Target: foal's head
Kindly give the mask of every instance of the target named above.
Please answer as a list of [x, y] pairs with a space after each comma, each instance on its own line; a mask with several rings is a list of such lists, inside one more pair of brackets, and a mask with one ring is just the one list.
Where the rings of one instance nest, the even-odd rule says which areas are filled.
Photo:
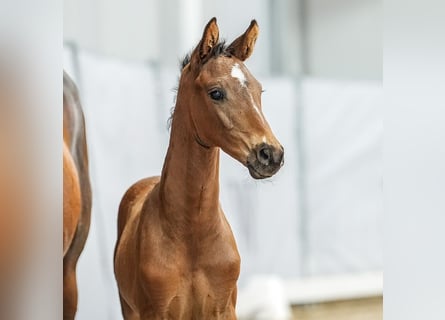
[[178, 97], [188, 108], [192, 128], [196, 141], [204, 148], [219, 147], [246, 166], [253, 178], [260, 179], [272, 176], [279, 170], [283, 163], [283, 148], [274, 135], [262, 112], [261, 103], [262, 86], [253, 76], [243, 63], [252, 54], [259, 29], [257, 23], [253, 20], [247, 30], [231, 44], [227, 46], [219, 42], [219, 32], [215, 17], [206, 26], [201, 40], [189, 58], [185, 60], [179, 86]]

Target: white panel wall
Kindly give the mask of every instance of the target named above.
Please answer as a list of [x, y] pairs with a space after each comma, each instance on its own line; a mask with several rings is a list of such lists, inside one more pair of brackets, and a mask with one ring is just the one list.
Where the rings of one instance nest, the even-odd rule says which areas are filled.
[[[278, 2], [264, 0], [228, 1], [212, 0], [172, 0], [168, 1], [152, 0], [64, 0], [64, 40], [76, 43], [81, 47], [117, 57], [143, 60], [154, 60], [170, 67], [176, 66], [178, 60], [195, 46], [201, 35], [203, 26], [213, 16], [218, 17], [222, 37], [232, 40], [244, 30], [252, 18], [257, 19], [261, 29], [257, 45], [257, 52], [249, 63], [263, 74], [268, 74], [275, 69], [286, 74], [287, 69], [300, 70], [300, 65], [304, 64], [303, 70], [312, 76], [333, 78], [362, 79], [381, 79], [382, 59], [382, 37], [381, 33], [382, 13], [382, 0], [300, 0], [295, 3], [291, 0]], [[303, 59], [299, 54], [301, 38], [303, 41]], [[294, 55], [287, 54], [286, 48], [291, 51]], [[277, 63], [283, 59], [287, 60], [282, 63]]]
[[381, 0], [306, 0], [304, 13], [305, 25], [304, 33], [305, 67], [307, 73], [311, 76], [332, 78], [355, 79], [367, 79], [382, 80], [382, 24], [383, 8]]
[[307, 255], [304, 260], [308, 275], [321, 275], [379, 270], [383, 267], [382, 254], [383, 223], [382, 162], [381, 150], [383, 129], [382, 116], [383, 91], [380, 82], [362, 82], [336, 81], [321, 79], [306, 79], [303, 84], [304, 126], [306, 191], [307, 197], [306, 241]]
[[181, 58], [193, 48], [199, 40], [205, 25], [211, 17], [217, 16], [221, 37], [231, 41], [245, 30], [253, 18], [257, 19], [261, 28], [261, 34], [257, 44], [257, 52], [249, 62], [253, 65], [261, 66], [257, 69], [266, 74], [269, 68], [268, 18], [266, 0], [257, 1], [251, 0], [241, 2], [232, 0], [228, 1], [176, 0], [167, 1], [151, 0], [130, 0], [126, 1], [112, 0], [64, 0], [64, 40], [103, 54], [124, 58], [143, 60], [156, 60], [169, 67], [175, 67]]
[[64, 0], [64, 41], [75, 43], [79, 46], [104, 54], [124, 58], [143, 60], [158, 59], [160, 55], [159, 45], [160, 41], [159, 22], [159, 0], [128, 0], [124, 1], [116, 0]]

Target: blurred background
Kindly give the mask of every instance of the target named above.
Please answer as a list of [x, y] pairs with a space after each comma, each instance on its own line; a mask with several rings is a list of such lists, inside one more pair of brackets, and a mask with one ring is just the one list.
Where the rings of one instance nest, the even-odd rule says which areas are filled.
[[88, 240], [78, 265], [79, 303], [77, 319], [122, 319], [113, 270], [113, 253], [116, 237], [117, 208], [121, 198], [128, 187], [140, 178], [160, 174], [169, 138], [167, 122], [172, 107], [179, 74], [179, 60], [199, 42], [204, 26], [211, 17], [217, 16], [221, 37], [231, 41], [244, 32], [253, 17], [259, 22], [260, 34], [253, 54], [246, 64], [252, 73], [264, 86], [263, 111], [278, 138], [285, 148], [285, 165], [275, 177], [265, 182], [254, 181], [239, 163], [223, 153], [221, 161], [221, 202], [235, 235], [242, 259], [237, 309], [240, 319], [382, 319], [382, 246], [383, 224], [382, 171], [382, 3], [378, 0], [259, 0], [233, 1], [197, 0], [64, 0], [64, 68], [78, 85], [86, 119], [93, 198], [92, 223]]

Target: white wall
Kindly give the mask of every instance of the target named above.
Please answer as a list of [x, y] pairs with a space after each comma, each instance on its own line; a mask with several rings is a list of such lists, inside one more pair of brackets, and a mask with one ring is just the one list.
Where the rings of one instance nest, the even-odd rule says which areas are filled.
[[[80, 46], [104, 54], [124, 58], [159, 61], [164, 65], [176, 67], [180, 58], [195, 46], [201, 35], [203, 26], [213, 16], [217, 17], [222, 37], [230, 41], [239, 35], [254, 17], [260, 24], [260, 36], [257, 43], [255, 54], [248, 64], [260, 74], [281, 73], [294, 75], [303, 68], [310, 76], [336, 78], [381, 80], [382, 70], [382, 46], [381, 41], [382, 5], [381, 0], [284, 0], [280, 1], [262, 0], [222, 0], [130, 0], [126, 1], [110, 0], [64, 0], [64, 40], [76, 43]], [[303, 49], [303, 59], [299, 53]]]
[[102, 54], [131, 59], [156, 59], [160, 56], [159, 47], [159, 6], [160, 0], [128, 0], [124, 1], [114, 0], [64, 0], [64, 41], [74, 43], [83, 48], [89, 49]]
[[[171, 0], [167, 1], [151, 0], [130, 0], [126, 1], [110, 0], [64, 0], [64, 41], [74, 43], [81, 47], [106, 55], [129, 59], [158, 61], [169, 67], [176, 67], [180, 59], [196, 45], [202, 34], [203, 28], [209, 19], [216, 15], [220, 29], [220, 37], [232, 41], [246, 29], [253, 18], [257, 18], [261, 29], [259, 39], [256, 46], [256, 53], [248, 63], [252, 66], [256, 66], [266, 74], [269, 69], [269, 44], [267, 6], [267, 0], [250, 0], [241, 2], [233, 0], [224, 1], [208, 0]], [[236, 10], [227, 10], [227, 8], [236, 8]]]
[[305, 64], [306, 72], [311, 76], [335, 78], [364, 79], [381, 80], [382, 74], [382, 5], [381, 0], [305, 0], [305, 30], [304, 34]]

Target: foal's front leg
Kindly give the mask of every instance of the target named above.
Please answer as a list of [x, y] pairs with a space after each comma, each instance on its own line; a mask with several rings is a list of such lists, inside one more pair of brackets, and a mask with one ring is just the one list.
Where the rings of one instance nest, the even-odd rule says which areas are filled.
[[145, 304], [140, 308], [141, 312], [141, 319], [148, 320], [177, 320], [184, 319], [184, 315], [186, 312], [187, 305], [180, 291], [181, 277], [179, 271], [175, 269], [159, 268], [152, 265], [144, 268], [141, 279]]
[[205, 317], [205, 319], [218, 320], [235, 320], [237, 319], [235, 309], [232, 307], [231, 307], [226, 310], [222, 312], [217, 312], [210, 316]]
[[163, 310], [155, 310], [154, 311], [152, 307], [146, 307], [141, 313], [141, 320], [180, 320], [184, 319], [185, 320], [189, 320], [189, 318], [185, 318], [185, 316], [183, 312], [183, 309], [184, 305], [180, 306], [173, 306], [175, 305], [171, 306], [167, 309]]

